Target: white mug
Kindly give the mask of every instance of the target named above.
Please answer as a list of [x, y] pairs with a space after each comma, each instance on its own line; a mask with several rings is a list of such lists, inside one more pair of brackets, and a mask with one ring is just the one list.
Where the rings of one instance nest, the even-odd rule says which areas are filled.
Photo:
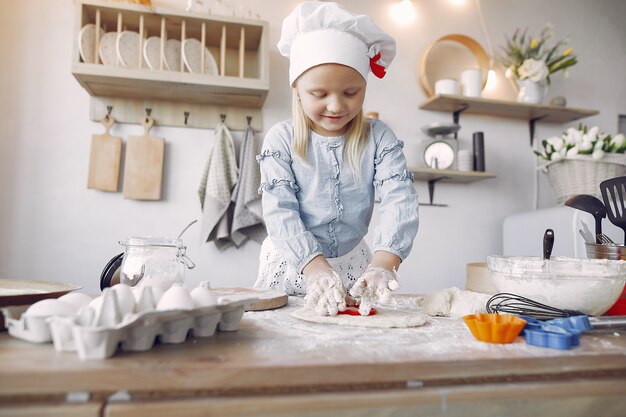
[[480, 97], [482, 92], [482, 73], [480, 69], [476, 69], [475, 68], [465, 70], [461, 73], [461, 77], [462, 95], [470, 97]]
[[454, 95], [458, 94], [458, 84], [457, 80], [453, 79], [442, 79], [435, 82], [435, 94], [443, 94]]

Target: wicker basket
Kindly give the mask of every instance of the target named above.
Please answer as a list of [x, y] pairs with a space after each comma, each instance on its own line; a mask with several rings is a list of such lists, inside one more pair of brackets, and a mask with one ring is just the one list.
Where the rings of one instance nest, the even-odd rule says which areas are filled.
[[542, 170], [546, 173], [557, 202], [561, 204], [568, 200], [572, 196], [580, 194], [589, 194], [601, 199], [601, 195], [599, 184], [604, 180], [625, 175], [626, 173], [626, 155], [622, 154], [616, 154], [609, 157], [597, 160], [590, 157], [586, 158], [581, 157], [574, 159], [565, 159], [548, 163], [542, 166]]

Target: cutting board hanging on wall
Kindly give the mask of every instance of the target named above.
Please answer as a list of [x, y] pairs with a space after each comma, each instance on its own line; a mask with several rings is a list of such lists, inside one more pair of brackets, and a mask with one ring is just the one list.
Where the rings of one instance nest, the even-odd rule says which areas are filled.
[[150, 136], [149, 132], [154, 123], [154, 119], [147, 115], [143, 120], [144, 136], [129, 136], [126, 148], [123, 191], [124, 198], [142, 200], [160, 200], [161, 196], [163, 167], [164, 162], [165, 142], [164, 138], [158, 138]]
[[101, 122], [106, 130], [102, 135], [92, 134], [88, 178], [88, 188], [112, 192], [118, 192], [119, 173], [122, 144], [122, 138], [111, 136], [109, 132], [115, 121], [110, 115], [106, 115]]

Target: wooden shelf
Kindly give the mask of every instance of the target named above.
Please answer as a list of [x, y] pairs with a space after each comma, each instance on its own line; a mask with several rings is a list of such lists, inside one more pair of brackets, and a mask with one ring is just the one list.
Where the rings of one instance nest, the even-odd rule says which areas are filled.
[[456, 183], [471, 183], [487, 179], [496, 177], [496, 173], [476, 171], [466, 171], [423, 168], [409, 168], [414, 175], [416, 180], [427, 181], [438, 181]]
[[496, 173], [476, 171], [464, 171], [443, 169], [421, 168], [409, 168], [414, 175], [416, 181], [428, 181], [429, 203], [420, 203], [420, 205], [443, 207], [447, 207], [447, 204], [437, 204], [433, 202], [434, 197], [435, 185], [438, 182], [461, 183], [467, 184], [487, 179], [496, 177]]
[[462, 112], [469, 114], [478, 114], [502, 117], [532, 121], [533, 120], [540, 120], [545, 122], [562, 123], [570, 122], [598, 114], [599, 112], [594, 110], [530, 104], [489, 99], [450, 95], [435, 95], [420, 105], [419, 108], [425, 110], [442, 111], [455, 113]]
[[[261, 120], [260, 112], [269, 91], [269, 25], [266, 21], [147, 7], [142, 5], [100, 0], [76, 0], [76, 13], [71, 70], [75, 78], [92, 97], [92, 109], [115, 105], [111, 114], [117, 121], [142, 120], [136, 118], [136, 113], [150, 108], [164, 115], [156, 122], [162, 124], [164, 119], [176, 121], [167, 123], [174, 126], [205, 127], [198, 116], [202, 114], [205, 120], [208, 113], [211, 120], [219, 120], [221, 114], [239, 117], [239, 108], [242, 115], [252, 115], [256, 121]], [[151, 70], [143, 60], [141, 66], [135, 69], [125, 68], [118, 62], [114, 65], [104, 65], [98, 58], [95, 62], [83, 62], [78, 47], [78, 33], [87, 24], [97, 24], [106, 32], [134, 31], [144, 39], [155, 36], [167, 40], [175, 39], [182, 43], [189, 39], [196, 39], [205, 45], [217, 64], [217, 74], [190, 73], [184, 64], [172, 71], [164, 69]], [[184, 113], [189, 113], [189, 106], [193, 106], [194, 112], [187, 123]], [[91, 120], [100, 120], [103, 114], [91, 112]], [[165, 41], [161, 41], [161, 48], [165, 48]], [[227, 123], [235, 118], [227, 116]], [[160, 57], [162, 69], [164, 58]], [[99, 41], [94, 40], [94, 49]]]

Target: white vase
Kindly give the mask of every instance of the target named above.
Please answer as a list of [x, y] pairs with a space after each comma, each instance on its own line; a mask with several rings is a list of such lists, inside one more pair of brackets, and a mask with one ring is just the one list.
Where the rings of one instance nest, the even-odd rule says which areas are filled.
[[527, 80], [516, 80], [519, 87], [519, 92], [517, 98], [518, 102], [533, 104], [538, 104], [542, 103], [546, 95], [547, 91], [547, 86], [545, 83], [539, 82], [534, 81], [526, 79]]

